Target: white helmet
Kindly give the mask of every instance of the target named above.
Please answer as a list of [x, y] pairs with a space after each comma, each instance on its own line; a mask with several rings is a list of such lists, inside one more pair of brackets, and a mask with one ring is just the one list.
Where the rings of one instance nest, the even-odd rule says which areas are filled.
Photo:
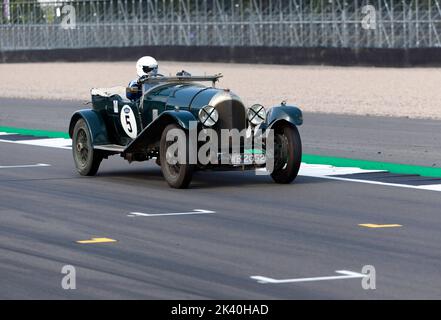
[[149, 56], [144, 56], [137, 61], [136, 66], [137, 73], [139, 77], [146, 76], [154, 76], [157, 74], [158, 68], [158, 62], [153, 57]]

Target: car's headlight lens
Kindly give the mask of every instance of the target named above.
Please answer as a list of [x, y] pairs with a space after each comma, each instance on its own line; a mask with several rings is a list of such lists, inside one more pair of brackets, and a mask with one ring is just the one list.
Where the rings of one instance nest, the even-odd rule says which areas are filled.
[[217, 122], [219, 118], [219, 116], [218, 112], [214, 107], [207, 105], [202, 108], [199, 111], [198, 115], [199, 119], [204, 126], [210, 127], [214, 126]]
[[266, 112], [265, 107], [259, 104], [255, 104], [248, 109], [248, 114], [247, 114], [249, 122], [252, 124], [256, 126], [261, 124], [261, 123], [265, 122], [266, 118]]

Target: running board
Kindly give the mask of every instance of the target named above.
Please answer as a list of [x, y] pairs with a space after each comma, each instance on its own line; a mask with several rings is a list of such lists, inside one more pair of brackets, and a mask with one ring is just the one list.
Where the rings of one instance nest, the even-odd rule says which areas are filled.
[[96, 145], [95, 144], [94, 149], [99, 150], [107, 151], [111, 152], [115, 152], [120, 153], [124, 151], [125, 147], [125, 146], [113, 144], [109, 144], [107, 145]]

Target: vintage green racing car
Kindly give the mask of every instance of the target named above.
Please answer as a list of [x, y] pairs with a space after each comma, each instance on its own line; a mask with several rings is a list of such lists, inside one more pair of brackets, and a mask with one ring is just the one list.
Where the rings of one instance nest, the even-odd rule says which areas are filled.
[[[215, 85], [222, 76], [221, 74], [210, 76], [193, 76], [183, 71], [176, 76], [167, 77], [158, 76], [142, 79], [142, 94], [139, 100], [134, 101], [126, 99], [126, 93], [134, 88], [108, 89], [92, 89], [92, 109], [79, 110], [73, 114], [69, 127], [75, 166], [80, 174], [90, 176], [96, 174], [102, 160], [117, 153], [130, 162], [156, 159], [156, 163], [160, 165], [164, 177], [170, 186], [176, 188], [186, 188], [190, 184], [194, 170], [246, 170], [266, 167], [274, 181], [278, 183], [290, 183], [296, 178], [301, 163], [302, 149], [300, 137], [297, 127], [303, 122], [301, 109], [284, 103], [267, 109], [259, 104], [246, 108], [240, 98], [228, 89], [218, 89]], [[169, 151], [172, 145], [179, 137], [170, 139], [170, 134], [173, 130], [181, 132], [187, 143], [183, 143], [185, 150]], [[205, 142], [212, 142], [209, 151], [209, 161], [202, 161], [199, 156], [203, 143], [200, 138], [200, 133], [205, 133]], [[260, 139], [259, 144], [252, 140], [250, 144], [243, 142], [259, 135]], [[185, 156], [169, 160], [182, 151]], [[233, 137], [239, 132], [239, 140]], [[221, 138], [213, 139], [215, 133]], [[271, 159], [271, 170], [267, 168]], [[209, 86], [201, 84], [209, 82]]]

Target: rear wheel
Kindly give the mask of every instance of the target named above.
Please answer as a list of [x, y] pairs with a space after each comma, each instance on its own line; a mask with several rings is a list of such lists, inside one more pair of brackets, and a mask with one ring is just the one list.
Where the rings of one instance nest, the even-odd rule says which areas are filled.
[[103, 158], [99, 151], [94, 150], [92, 144], [90, 134], [88, 127], [86, 123], [83, 119], [79, 119], [76, 123], [73, 131], [72, 140], [72, 148], [73, 156], [76, 168], [79, 173], [84, 176], [92, 176], [96, 174]]
[[[169, 124], [164, 130], [161, 137], [160, 146], [160, 163], [163, 175], [169, 185], [174, 188], [187, 188], [191, 182], [194, 166], [189, 163], [189, 144], [188, 133], [183, 130], [175, 124]], [[172, 141], [167, 141], [166, 137], [168, 132], [174, 129], [179, 130], [180, 136], [186, 139], [185, 150], [180, 150], [184, 153], [186, 161], [180, 164], [178, 160], [175, 164], [172, 160], [178, 158], [178, 148], [170, 148], [173, 144], [177, 143], [177, 138]]]
[[295, 126], [287, 124], [283, 124], [277, 128], [274, 133], [274, 169], [271, 175], [272, 179], [277, 183], [286, 184], [291, 183], [296, 178], [300, 168], [302, 153], [302, 147], [299, 132]]

